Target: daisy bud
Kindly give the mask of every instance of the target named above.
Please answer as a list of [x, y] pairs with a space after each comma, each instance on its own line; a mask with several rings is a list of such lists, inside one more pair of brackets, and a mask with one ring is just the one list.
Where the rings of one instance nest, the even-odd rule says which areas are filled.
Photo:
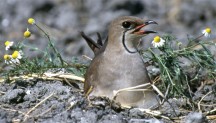
[[27, 29], [24, 33], [25, 34], [23, 34], [25, 38], [29, 38], [31, 35], [31, 33], [28, 28]]
[[33, 18], [29, 18], [28, 21], [28, 23], [32, 25], [35, 24], [35, 20]]

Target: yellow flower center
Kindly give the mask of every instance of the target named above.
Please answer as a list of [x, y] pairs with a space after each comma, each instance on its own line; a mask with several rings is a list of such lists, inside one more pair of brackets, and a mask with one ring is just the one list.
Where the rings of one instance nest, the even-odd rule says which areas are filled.
[[12, 43], [10, 41], [6, 41], [5, 44], [5, 46], [8, 46]]
[[32, 18], [29, 18], [28, 21], [29, 24], [34, 24], [35, 22], [36, 21]]
[[24, 37], [27, 38], [31, 36], [31, 32], [27, 29], [24, 33]]
[[10, 60], [10, 56], [7, 54], [4, 55], [4, 60]]
[[208, 34], [211, 33], [211, 28], [206, 28], [205, 30]]
[[14, 51], [12, 55], [12, 58], [15, 59], [19, 56], [19, 52], [18, 51]]
[[159, 43], [160, 42], [160, 38], [161, 37], [158, 36], [154, 37], [154, 41], [155, 43]]

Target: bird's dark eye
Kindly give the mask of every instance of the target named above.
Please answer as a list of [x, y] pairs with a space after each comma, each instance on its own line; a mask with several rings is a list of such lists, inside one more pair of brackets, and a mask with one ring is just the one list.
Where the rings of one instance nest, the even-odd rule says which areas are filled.
[[126, 21], [122, 23], [122, 27], [126, 29], [130, 29], [132, 24], [131, 22]]

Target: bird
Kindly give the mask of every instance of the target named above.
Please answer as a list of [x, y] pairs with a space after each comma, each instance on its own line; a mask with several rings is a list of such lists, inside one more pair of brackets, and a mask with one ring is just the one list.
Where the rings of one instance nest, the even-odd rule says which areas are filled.
[[[81, 32], [82, 37], [86, 40], [88, 44], [93, 51], [95, 55], [90, 64], [85, 74], [84, 90], [85, 96], [104, 96], [110, 99], [115, 99], [115, 101], [126, 107], [131, 107], [150, 108], [159, 104], [158, 97], [155, 92], [151, 89], [147, 91], [123, 91], [119, 92], [117, 96], [114, 92], [122, 89], [137, 86], [148, 83], [151, 83], [148, 73], [142, 58], [139, 53], [137, 45], [143, 37], [151, 33], [156, 33], [155, 31], [143, 30], [144, 27], [151, 24], [157, 24], [155, 21], [151, 20], [146, 21], [140, 18], [131, 16], [123, 16], [117, 18], [113, 20], [109, 26], [108, 31], [108, 37], [103, 44], [99, 34], [98, 35], [98, 41], [96, 42], [87, 36], [86, 36], [84, 32]], [[146, 89], [146, 87], [140, 87], [137, 89]]]

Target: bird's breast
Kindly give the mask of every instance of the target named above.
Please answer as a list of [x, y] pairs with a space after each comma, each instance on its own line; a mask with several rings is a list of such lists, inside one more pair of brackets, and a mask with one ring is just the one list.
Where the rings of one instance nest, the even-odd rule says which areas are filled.
[[100, 70], [106, 72], [106, 73], [101, 72], [107, 75], [103, 78], [100, 78], [105, 81], [107, 80], [111, 80], [108, 83], [112, 86], [117, 88], [121, 88], [133, 86], [143, 83], [146, 72], [145, 67], [142, 60], [140, 55], [138, 53], [134, 54], [123, 53], [119, 53], [119, 54], [114, 56], [108, 57], [105, 56], [100, 66]]

